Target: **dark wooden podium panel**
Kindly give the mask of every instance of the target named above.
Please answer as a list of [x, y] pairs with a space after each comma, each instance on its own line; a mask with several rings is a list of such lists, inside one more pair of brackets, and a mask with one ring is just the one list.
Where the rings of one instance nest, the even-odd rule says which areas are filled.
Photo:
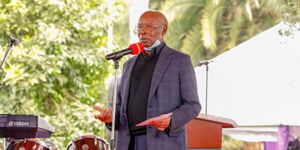
[[229, 119], [213, 116], [201, 114], [198, 117], [192, 120], [186, 125], [187, 129], [187, 131], [188, 145], [189, 149], [211, 149], [211, 148], [215, 149], [219, 149], [223, 146], [221, 146], [222, 140], [222, 128], [232, 128], [236, 126], [235, 122]]

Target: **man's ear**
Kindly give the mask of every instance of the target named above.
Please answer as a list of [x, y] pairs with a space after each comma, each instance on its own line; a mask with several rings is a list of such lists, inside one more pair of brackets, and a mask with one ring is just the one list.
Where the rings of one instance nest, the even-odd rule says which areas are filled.
[[163, 26], [162, 34], [165, 35], [167, 32], [167, 28], [168, 30], [167, 26]]

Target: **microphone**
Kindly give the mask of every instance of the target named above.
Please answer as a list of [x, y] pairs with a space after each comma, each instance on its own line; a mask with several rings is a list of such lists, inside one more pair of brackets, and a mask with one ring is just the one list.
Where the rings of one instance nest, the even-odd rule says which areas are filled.
[[15, 38], [9, 35], [8, 34], [8, 38], [10, 42], [9, 45], [11, 46], [15, 46], [19, 44], [19, 41]]
[[144, 45], [141, 43], [133, 43], [135, 44], [131, 44], [129, 47], [129, 48], [124, 49], [107, 55], [105, 57], [106, 60], [112, 60], [110, 59], [116, 60], [126, 55], [130, 54], [135, 55], [140, 53], [144, 51]]
[[198, 66], [207, 65], [211, 62], [212, 62], [214, 61], [202, 60], [198, 62], [197, 65]]

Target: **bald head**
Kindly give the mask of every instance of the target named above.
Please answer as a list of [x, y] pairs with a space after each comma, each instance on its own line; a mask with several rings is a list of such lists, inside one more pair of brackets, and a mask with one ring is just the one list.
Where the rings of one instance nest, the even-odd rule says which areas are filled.
[[145, 12], [140, 16], [140, 20], [142, 17], [146, 17], [150, 18], [150, 17], [154, 18], [162, 25], [167, 27], [168, 23], [167, 18], [166, 19], [165, 15], [158, 11], [150, 10]]
[[166, 34], [167, 30], [167, 20], [165, 16], [160, 12], [150, 10], [152, 11], [147, 11], [142, 14], [139, 19], [138, 26], [138, 36], [140, 40], [140, 42], [144, 44], [146, 48], [147, 47], [150, 47], [154, 42], [158, 40], [162, 42], [164, 42], [164, 35]]

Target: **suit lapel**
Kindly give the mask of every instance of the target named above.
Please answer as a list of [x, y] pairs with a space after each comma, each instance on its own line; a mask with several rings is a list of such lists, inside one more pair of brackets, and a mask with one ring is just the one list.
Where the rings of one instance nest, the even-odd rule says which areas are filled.
[[160, 55], [157, 61], [153, 74], [151, 84], [149, 95], [148, 102], [150, 99], [153, 95], [161, 80], [168, 66], [172, 59], [172, 53], [166, 45], [162, 50], [161, 49]]
[[[123, 70], [125, 70], [124, 74], [124, 78], [123, 82], [124, 81], [123, 85], [125, 85], [123, 91], [122, 100], [123, 98], [122, 103], [124, 103], [124, 108], [123, 108], [125, 111], [125, 113], [127, 109], [127, 105], [129, 93], [131, 74], [135, 63], [137, 59], [137, 56], [133, 57], [131, 61], [128, 61], [126, 68]], [[128, 68], [130, 69], [125, 69]]]

